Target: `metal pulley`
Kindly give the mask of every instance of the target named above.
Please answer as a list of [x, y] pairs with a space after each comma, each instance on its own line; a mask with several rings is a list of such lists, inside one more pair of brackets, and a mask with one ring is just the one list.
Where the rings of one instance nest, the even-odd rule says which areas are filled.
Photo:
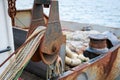
[[[29, 29], [27, 37], [31, 35], [35, 29], [39, 26], [45, 26], [46, 28], [46, 29], [44, 33], [41, 38], [39, 46], [32, 58], [32, 61], [38, 62], [42, 60], [47, 66], [48, 67], [47, 69], [48, 73], [46, 75], [48, 76], [45, 78], [49, 79], [52, 78], [56, 76], [58, 76], [62, 73], [63, 69], [63, 64], [62, 60], [60, 56], [60, 53], [63, 52], [64, 55], [66, 53], [62, 51], [60, 50], [64, 48], [63, 47], [62, 45], [65, 45], [65, 37], [62, 33], [61, 24], [60, 25], [59, 14], [59, 10], [58, 1], [56, 0], [35, 0], [34, 3], [33, 9], [32, 12], [32, 17], [30, 29]], [[43, 10], [43, 5], [46, 4], [44, 5], [48, 4], [51, 5], [50, 8], [49, 17], [46, 25], [45, 22]], [[46, 2], [46, 1], [50, 1], [51, 2]], [[64, 47], [65, 49], [65, 46]]]
[[[55, 1], [55, 0], [51, 2], [50, 12], [49, 17], [47, 28], [43, 38], [43, 41], [41, 45], [41, 49], [40, 47], [42, 53], [41, 56], [42, 60], [47, 64], [51, 64], [57, 59], [57, 55], [59, 55], [59, 51], [62, 44], [65, 43], [65, 36], [63, 36], [60, 22], [59, 17], [59, 10], [58, 6], [59, 8], [58, 3], [58, 1]], [[49, 54], [49, 58], [47, 57]]]
[[65, 37], [62, 33], [61, 24], [60, 25], [59, 14], [59, 10], [58, 1], [56, 0], [54, 0], [50, 2], [45, 2], [50, 0], [41, 1], [43, 0], [35, 0], [34, 3], [33, 9], [32, 12], [32, 16], [31, 25], [28, 33], [28, 37], [38, 26], [45, 26], [45, 24], [43, 12], [43, 7], [42, 5], [47, 3], [47, 4], [51, 5], [50, 7], [50, 11], [49, 15], [48, 24], [46, 26], [46, 30], [44, 34], [43, 35], [42, 39], [41, 39], [39, 47], [36, 52], [32, 58], [33, 61], [38, 61], [42, 60], [45, 64], [49, 65], [54, 63], [57, 59], [58, 55], [59, 57], [59, 53], [61, 46], [61, 45], [65, 43]]

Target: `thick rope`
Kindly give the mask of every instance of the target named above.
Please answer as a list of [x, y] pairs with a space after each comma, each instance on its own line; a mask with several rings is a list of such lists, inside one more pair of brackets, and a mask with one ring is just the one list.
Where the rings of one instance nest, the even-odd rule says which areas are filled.
[[16, 52], [16, 54], [10, 65], [9, 65], [0, 77], [0, 80], [13, 80], [19, 71], [24, 67], [27, 62], [28, 64], [28, 62], [34, 54], [39, 45], [39, 43], [45, 31], [45, 27], [39, 26], [41, 27], [36, 28], [36, 29], [28, 38], [25, 42]]

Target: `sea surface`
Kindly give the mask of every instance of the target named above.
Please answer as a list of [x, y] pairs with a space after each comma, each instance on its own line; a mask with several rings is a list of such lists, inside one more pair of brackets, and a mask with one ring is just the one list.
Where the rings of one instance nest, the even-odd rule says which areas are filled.
[[[58, 0], [59, 2], [59, 6], [60, 18], [61, 20], [70, 21], [84, 23], [96, 24], [103, 25], [107, 26], [120, 27], [120, 0]], [[33, 0], [16, 0], [17, 2], [17, 9], [23, 9], [32, 8], [33, 2]]]

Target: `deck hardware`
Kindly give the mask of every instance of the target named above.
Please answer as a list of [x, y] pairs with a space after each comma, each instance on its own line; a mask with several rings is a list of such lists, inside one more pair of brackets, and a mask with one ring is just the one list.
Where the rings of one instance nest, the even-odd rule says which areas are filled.
[[7, 48], [0, 51], [0, 53], [3, 53], [11, 50], [11, 47], [9, 46], [7, 46]]
[[108, 52], [107, 43], [106, 39], [107, 41], [107, 36], [106, 36], [102, 34], [92, 34], [88, 37], [90, 38], [89, 46], [84, 53], [85, 56], [90, 58], [91, 59], [96, 57], [102, 54], [104, 54]]
[[107, 41], [107, 36], [106, 36], [102, 34], [93, 34], [89, 36], [90, 40], [89, 47], [87, 50], [96, 54], [103, 54], [107, 52], [108, 50], [107, 46], [107, 42], [106, 39]]

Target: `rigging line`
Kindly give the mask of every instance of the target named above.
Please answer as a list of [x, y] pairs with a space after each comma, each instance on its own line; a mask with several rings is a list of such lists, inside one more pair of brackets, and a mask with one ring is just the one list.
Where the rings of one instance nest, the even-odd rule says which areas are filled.
[[15, 17], [18, 21], [19, 22], [25, 27], [27, 27], [21, 20], [16, 17]]

